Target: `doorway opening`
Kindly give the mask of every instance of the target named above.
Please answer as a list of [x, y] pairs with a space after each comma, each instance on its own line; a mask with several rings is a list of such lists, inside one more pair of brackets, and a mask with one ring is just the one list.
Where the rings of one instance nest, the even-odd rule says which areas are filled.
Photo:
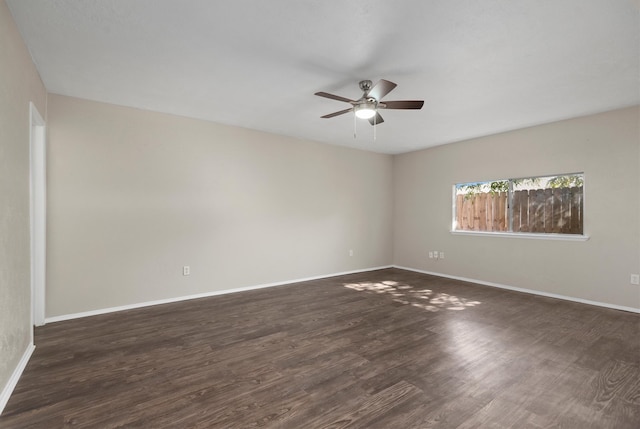
[[46, 141], [45, 122], [33, 103], [30, 103], [30, 224], [31, 240], [30, 244], [31, 254], [31, 269], [32, 325], [41, 326], [45, 324], [46, 237]]

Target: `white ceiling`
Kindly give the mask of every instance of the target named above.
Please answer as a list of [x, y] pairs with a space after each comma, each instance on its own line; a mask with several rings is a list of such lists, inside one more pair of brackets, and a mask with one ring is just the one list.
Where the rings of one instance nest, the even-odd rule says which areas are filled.
[[[398, 153], [636, 104], [640, 104], [640, 25], [638, 0], [336, 0], [6, 0], [49, 92], [185, 116], [323, 142], [386, 153]], [[348, 104], [312, 95], [320, 90], [356, 99], [361, 96], [357, 81], [388, 79], [399, 84], [384, 100], [425, 99], [425, 106], [419, 111], [382, 110], [385, 122], [376, 127], [377, 140], [367, 120], [358, 120], [357, 139], [353, 137], [354, 118], [349, 114], [331, 119], [320, 119], [321, 115], [348, 108]]]

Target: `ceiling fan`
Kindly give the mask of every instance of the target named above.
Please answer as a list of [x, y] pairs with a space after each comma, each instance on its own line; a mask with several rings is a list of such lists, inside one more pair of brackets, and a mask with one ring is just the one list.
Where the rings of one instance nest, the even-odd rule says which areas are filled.
[[363, 96], [357, 100], [351, 100], [347, 98], [323, 92], [318, 92], [314, 95], [349, 103], [353, 107], [322, 116], [321, 118], [330, 118], [344, 114], [348, 112], [353, 111], [358, 118], [368, 119], [372, 126], [385, 122], [377, 110], [382, 109], [422, 109], [424, 100], [382, 101], [380, 100], [394, 89], [398, 85], [387, 80], [382, 79], [372, 86], [372, 80], [364, 80], [359, 82], [360, 89], [363, 91]]

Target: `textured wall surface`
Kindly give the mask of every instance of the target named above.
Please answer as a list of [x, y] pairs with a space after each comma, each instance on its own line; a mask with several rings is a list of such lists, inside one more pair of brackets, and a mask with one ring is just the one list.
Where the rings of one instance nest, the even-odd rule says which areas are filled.
[[0, 1], [0, 225], [0, 391], [6, 384], [31, 340], [30, 267], [29, 163], [29, 101], [33, 102], [41, 114], [45, 116], [46, 100], [46, 91], [4, 1]]

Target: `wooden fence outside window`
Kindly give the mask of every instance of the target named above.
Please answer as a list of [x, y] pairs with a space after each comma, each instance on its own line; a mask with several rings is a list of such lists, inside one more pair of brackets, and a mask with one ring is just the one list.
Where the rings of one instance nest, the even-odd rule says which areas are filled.
[[[565, 187], [563, 188], [554, 188], [514, 191], [512, 200], [513, 208], [512, 232], [578, 234], [583, 234], [583, 187]], [[509, 232], [509, 217], [508, 192], [480, 192], [478, 193], [456, 195], [456, 230], [473, 231]]]

